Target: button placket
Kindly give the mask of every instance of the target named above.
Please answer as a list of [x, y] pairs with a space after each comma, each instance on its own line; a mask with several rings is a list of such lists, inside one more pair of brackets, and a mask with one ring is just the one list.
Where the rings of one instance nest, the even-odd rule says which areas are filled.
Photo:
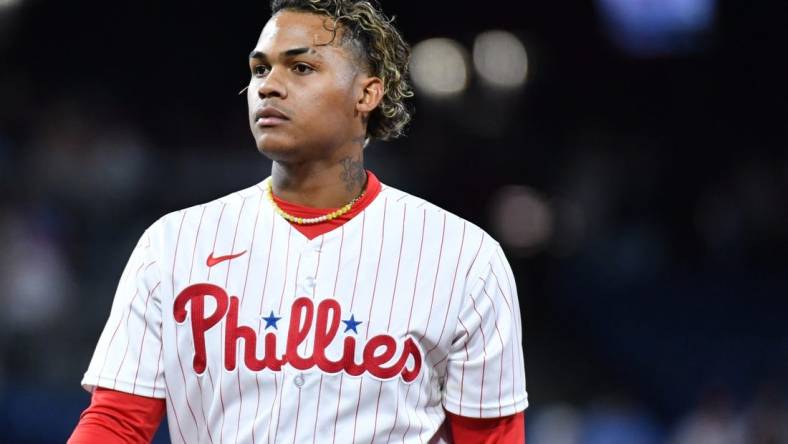
[[319, 244], [307, 243], [301, 251], [301, 270], [298, 277], [298, 289], [302, 296], [314, 296], [314, 290], [317, 284], [315, 275], [314, 274], [316, 270], [319, 251]]

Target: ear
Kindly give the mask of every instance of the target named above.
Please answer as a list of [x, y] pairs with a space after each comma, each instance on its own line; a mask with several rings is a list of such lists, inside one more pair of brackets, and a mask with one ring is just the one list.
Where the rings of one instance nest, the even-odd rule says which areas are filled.
[[363, 113], [370, 113], [378, 106], [382, 99], [384, 91], [383, 82], [379, 77], [365, 77], [360, 80], [361, 84], [360, 94], [356, 104], [356, 111]]

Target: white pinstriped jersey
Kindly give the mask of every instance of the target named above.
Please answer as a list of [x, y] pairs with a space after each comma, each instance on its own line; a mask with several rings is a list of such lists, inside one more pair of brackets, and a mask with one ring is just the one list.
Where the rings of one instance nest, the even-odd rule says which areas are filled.
[[155, 222], [140, 239], [121, 278], [110, 315], [82, 383], [88, 391], [98, 386], [149, 397], [166, 398], [171, 439], [175, 443], [448, 443], [444, 410], [467, 417], [503, 417], [527, 408], [519, 301], [511, 270], [498, 244], [478, 227], [423, 200], [386, 185], [366, 209], [340, 227], [310, 240], [274, 212], [260, 184], [209, 203], [172, 213]]

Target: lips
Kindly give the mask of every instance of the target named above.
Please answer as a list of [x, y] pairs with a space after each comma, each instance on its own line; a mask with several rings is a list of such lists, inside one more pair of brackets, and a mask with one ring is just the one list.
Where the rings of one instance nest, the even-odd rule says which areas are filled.
[[255, 113], [255, 121], [256, 125], [266, 127], [279, 125], [289, 120], [289, 118], [282, 112], [276, 108], [269, 106], [268, 106], [257, 109]]

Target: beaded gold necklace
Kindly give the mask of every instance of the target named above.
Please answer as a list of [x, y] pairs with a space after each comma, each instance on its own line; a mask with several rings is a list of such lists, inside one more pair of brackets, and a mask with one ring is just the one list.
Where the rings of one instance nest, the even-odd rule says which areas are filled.
[[282, 217], [290, 222], [302, 225], [308, 225], [315, 224], [332, 220], [342, 216], [351, 210], [354, 204], [355, 204], [362, 198], [366, 191], [366, 185], [362, 190], [358, 196], [340, 208], [321, 216], [310, 218], [303, 218], [294, 216], [281, 209], [276, 202], [273, 195], [272, 180], [268, 179], [265, 189], [266, 191], [266, 196], [272, 205], [275, 211]]

